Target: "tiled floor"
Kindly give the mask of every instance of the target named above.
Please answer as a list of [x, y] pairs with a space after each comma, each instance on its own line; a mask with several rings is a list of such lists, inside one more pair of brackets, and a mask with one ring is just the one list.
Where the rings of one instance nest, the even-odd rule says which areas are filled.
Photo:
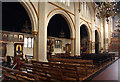
[[[120, 82], [120, 63], [120, 59], [119, 59], [116, 61], [102, 72], [93, 79], [94, 80], [103, 80], [106, 81], [104, 80], [108, 81], [106, 80], [113, 81], [114, 81]], [[119, 80], [119, 81], [118, 81], [118, 80]]]

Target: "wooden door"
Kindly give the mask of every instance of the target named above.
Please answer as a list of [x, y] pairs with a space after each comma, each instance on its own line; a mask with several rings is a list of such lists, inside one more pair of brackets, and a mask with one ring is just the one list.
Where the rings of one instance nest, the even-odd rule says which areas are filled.
[[7, 56], [6, 55], [7, 50], [6, 43], [0, 43], [0, 56], [5, 57], [3, 56]]
[[66, 53], [70, 53], [71, 51], [71, 45], [70, 44], [66, 44]]

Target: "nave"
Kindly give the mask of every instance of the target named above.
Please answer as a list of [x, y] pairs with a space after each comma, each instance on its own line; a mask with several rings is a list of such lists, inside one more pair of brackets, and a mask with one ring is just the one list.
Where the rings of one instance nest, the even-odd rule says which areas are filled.
[[[24, 0], [19, 0], [15, 3], [2, 2], [2, 8], [3, 12], [2, 13], [3, 23], [0, 30], [0, 36], [3, 38], [0, 38], [0, 63], [2, 64], [1, 69], [1, 77], [2, 81], [10, 81], [14, 80], [21, 81], [49, 81], [56, 82], [75, 81], [79, 82], [89, 80], [90, 77], [94, 76], [103, 69], [104, 69], [116, 60], [116, 57], [120, 56], [120, 29], [116, 30], [114, 29], [120, 26], [120, 25], [116, 23], [120, 23], [118, 20], [120, 16], [112, 17], [113, 16], [108, 17], [108, 11], [110, 9], [115, 12], [117, 8], [117, 3], [109, 3], [105, 2], [101, 3], [93, 2], [68, 2], [66, 4], [65, 0], [59, 0], [62, 2], [53, 2], [50, 0], [47, 2], [32, 2], [32, 0], [27, 2]], [[95, 5], [100, 6], [104, 9], [103, 5], [106, 7], [108, 4], [110, 8], [105, 9], [108, 10], [102, 12], [107, 14], [107, 19], [106, 17], [100, 18], [98, 9], [94, 7]], [[96, 79], [98, 80], [96, 76], [93, 80]], [[107, 75], [103, 77], [107, 77]]]
[[[18, 68], [13, 68], [1, 66], [2, 67], [3, 75], [2, 77], [3, 81], [8, 80], [13, 80], [28, 81], [39, 81], [37, 80], [44, 81], [49, 81], [56, 82], [61, 81], [59, 82], [66, 81], [75, 81], [77, 82], [86, 80], [88, 78], [105, 67], [106, 66], [110, 64], [116, 60], [116, 58], [114, 54], [109, 54], [109, 57], [102, 59], [102, 62], [103, 63], [93, 63], [96, 62], [96, 61], [92, 59], [87, 59], [84, 58], [80, 56], [81, 57], [68, 57], [64, 58], [54, 57], [48, 58], [48, 62], [44, 62], [40, 61], [30, 60], [26, 59], [25, 61], [21, 61], [21, 64], [19, 66], [17, 65]], [[89, 54], [89, 57], [93, 58], [97, 58], [97, 57], [92, 54]], [[103, 58], [108, 54], [100, 54], [99, 57]], [[86, 58], [87, 58], [88, 54], [87, 53]], [[97, 61], [100, 62], [101, 62], [101, 61]], [[85, 57], [85, 54], [84, 55]]]

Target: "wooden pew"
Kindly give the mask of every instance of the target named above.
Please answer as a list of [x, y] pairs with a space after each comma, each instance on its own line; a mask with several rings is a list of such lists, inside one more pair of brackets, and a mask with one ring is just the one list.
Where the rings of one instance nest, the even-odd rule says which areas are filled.
[[83, 69], [87, 72], [85, 72], [87, 76], [88, 73], [90, 73], [94, 72], [94, 69], [93, 60], [87, 60], [73, 59], [65, 59], [59, 58], [55, 58], [49, 61], [50, 62], [55, 62], [67, 64], [69, 63], [70, 64], [79, 65], [79, 68]]
[[33, 66], [33, 68], [31, 72], [32, 73], [34, 73], [38, 75], [40, 79], [44, 80], [47, 81], [45, 80], [52, 81], [62, 81], [71, 80], [76, 81], [80, 78], [77, 77], [80, 77], [76, 75], [76, 71], [74, 70], [62, 69], [64, 68], [61, 69], [59, 64], [52, 64], [45, 62], [38, 62], [42, 64], [27, 65], [26, 63], [26, 68]]
[[15, 70], [3, 67], [2, 66], [2, 70], [3, 76], [4, 76], [3, 81], [6, 80], [17, 80], [16, 73], [15, 75]]
[[[82, 79], [82, 78], [87, 76], [89, 72], [90, 73], [93, 73], [94, 70], [91, 64], [88, 64], [88, 61], [86, 64], [84, 59], [81, 63], [80, 60], [78, 63], [78, 60], [76, 64], [76, 61], [72, 60], [74, 61], [72, 61], [69, 59], [64, 59], [64, 64], [63, 61], [63, 59], [61, 63], [59, 58], [59, 61], [55, 62], [51, 61], [52, 62], [44, 62], [36, 61], [32, 61], [33, 64], [36, 64], [40, 66], [45, 66], [56, 67], [67, 70], [71, 71], [72, 72], [73, 70], [76, 76], [76, 78]], [[65, 62], [65, 60], [67, 60], [67, 62]], [[68, 61], [69, 60], [71, 61]]]
[[[89, 53], [87, 54], [81, 54], [81, 59], [89, 60], [93, 60], [94, 65], [99, 67], [103, 65], [105, 65], [103, 64], [113, 60], [115, 58], [115, 54], [105, 53], [97, 53], [99, 54], [91, 53], [93, 54]], [[75, 58], [77, 58], [76, 56]]]
[[55, 57], [56, 55], [56, 58], [67, 58], [71, 55], [67, 53], [56, 53]]
[[27, 55], [25, 55], [25, 59], [27, 63], [28, 62], [32, 60], [33, 60], [33, 56]]
[[2, 67], [3, 71], [3, 76], [6, 78], [3, 80], [19, 80], [28, 82], [29, 81], [38, 81], [39, 79], [37, 75], [23, 72], [18, 70], [13, 69], [4, 67]]
[[[48, 67], [56, 68], [60, 68], [61, 71], [62, 69], [62, 73], [63, 71], [65, 75], [65, 71], [66, 72], [70, 73], [70, 71], [72, 75], [73, 73], [75, 77], [74, 78], [80, 79], [78, 78], [79, 76], [77, 68], [78, 66], [77, 65], [67, 64], [61, 64], [53, 62], [44, 62], [36, 61], [32, 61], [33, 65], [42, 66], [46, 67], [50, 68]], [[68, 75], [69, 75], [69, 74], [68, 73]]]

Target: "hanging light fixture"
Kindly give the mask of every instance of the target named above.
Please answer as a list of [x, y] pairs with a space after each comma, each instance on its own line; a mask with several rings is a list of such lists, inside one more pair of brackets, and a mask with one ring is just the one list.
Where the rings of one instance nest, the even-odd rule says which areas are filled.
[[30, 31], [31, 26], [27, 23], [29, 22], [27, 20], [24, 26], [23, 25], [24, 29], [23, 27], [22, 32], [29, 33], [31, 33], [31, 29]]
[[64, 38], [65, 36], [65, 34], [62, 27], [61, 30], [59, 37]]
[[96, 4], [96, 8], [97, 14], [95, 15], [99, 18], [106, 18], [107, 24], [109, 20], [108, 18], [115, 15], [119, 12], [119, 9], [115, 9], [117, 8], [117, 2], [97, 2]]

